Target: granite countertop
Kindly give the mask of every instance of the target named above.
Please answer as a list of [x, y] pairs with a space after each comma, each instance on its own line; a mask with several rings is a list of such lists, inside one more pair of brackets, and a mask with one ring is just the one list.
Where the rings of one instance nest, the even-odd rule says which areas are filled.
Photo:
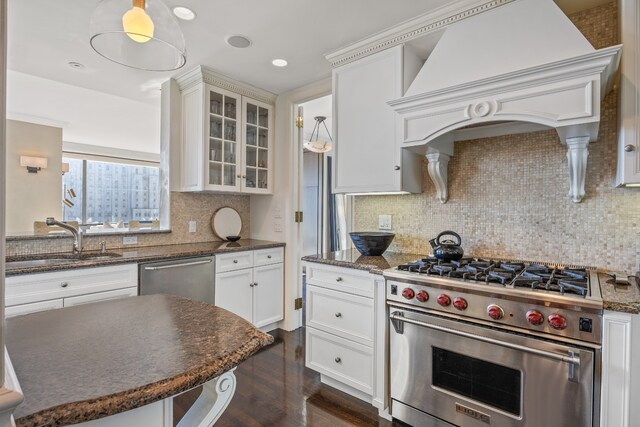
[[[26, 265], [22, 264], [10, 265], [12, 261], [22, 261], [26, 259], [32, 259], [37, 255], [7, 257], [6, 271], [4, 275], [9, 276], [56, 271], [77, 268], [85, 268], [121, 264], [156, 261], [169, 259], [202, 256], [208, 256], [223, 253], [272, 248], [285, 246], [285, 243], [247, 239], [234, 242], [218, 241], [214, 242], [196, 243], [155, 246], [114, 249], [108, 249], [108, 253], [120, 256], [102, 259], [89, 258], [77, 260], [62, 259], [58, 261], [44, 261], [37, 265], [30, 264]], [[66, 256], [71, 256], [71, 253], [51, 253], [42, 255], [43, 259], [50, 258], [56, 259]], [[86, 251], [86, 255], [97, 255], [97, 251]]]
[[402, 253], [386, 252], [380, 256], [366, 256], [362, 255], [355, 249], [346, 250], [322, 254], [306, 256], [301, 259], [304, 261], [368, 271], [373, 274], [381, 275], [385, 269], [395, 267], [401, 264], [421, 259], [424, 255]]
[[89, 421], [140, 407], [183, 392], [215, 378], [236, 366], [261, 348], [273, 342], [273, 337], [258, 330], [245, 320], [221, 308], [180, 297], [167, 295], [149, 295], [77, 306], [11, 318], [6, 320], [6, 346], [25, 397], [24, 403], [17, 408], [14, 414], [17, 426], [57, 426]]
[[634, 283], [635, 279], [630, 279], [630, 285], [623, 285], [617, 284], [612, 280], [601, 281], [601, 291], [605, 310], [630, 313], [633, 314], [640, 314], [640, 283]]

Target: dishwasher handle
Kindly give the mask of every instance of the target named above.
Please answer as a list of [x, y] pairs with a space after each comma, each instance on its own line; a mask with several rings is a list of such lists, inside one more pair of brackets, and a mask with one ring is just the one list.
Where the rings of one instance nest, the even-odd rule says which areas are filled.
[[184, 267], [197, 265], [208, 264], [212, 262], [211, 258], [206, 260], [204, 260], [189, 262], [181, 263], [165, 265], [161, 266], [144, 266], [145, 271], [153, 271]]

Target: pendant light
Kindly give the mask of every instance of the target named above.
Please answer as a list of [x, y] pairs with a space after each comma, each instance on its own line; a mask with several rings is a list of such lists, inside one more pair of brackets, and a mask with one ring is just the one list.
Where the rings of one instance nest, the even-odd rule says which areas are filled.
[[177, 21], [170, 9], [160, 0], [101, 0], [93, 13], [90, 23], [90, 44], [97, 53], [109, 60], [128, 67], [150, 71], [170, 71], [178, 69], [186, 64], [186, 50], [184, 37]]
[[[317, 153], [326, 153], [332, 150], [332, 139], [328, 129], [326, 123], [325, 124], [326, 117], [322, 116], [317, 116], [313, 118], [317, 121], [316, 122], [312, 131], [309, 141], [304, 142], [303, 146], [310, 151]], [[321, 122], [324, 126], [326, 131], [329, 138], [329, 141], [319, 139], [320, 126]], [[315, 134], [315, 142], [314, 139], [314, 132]]]

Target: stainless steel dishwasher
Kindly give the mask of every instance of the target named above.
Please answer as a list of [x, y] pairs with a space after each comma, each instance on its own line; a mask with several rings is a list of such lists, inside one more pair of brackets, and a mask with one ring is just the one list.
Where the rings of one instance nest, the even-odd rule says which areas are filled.
[[140, 295], [156, 294], [160, 293], [177, 295], [204, 302], [214, 304], [214, 257], [185, 258], [149, 263], [140, 263], [139, 268], [139, 291]]

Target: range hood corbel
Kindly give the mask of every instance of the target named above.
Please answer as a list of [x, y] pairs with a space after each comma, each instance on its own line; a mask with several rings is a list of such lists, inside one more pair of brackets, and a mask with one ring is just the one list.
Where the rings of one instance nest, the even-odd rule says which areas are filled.
[[601, 100], [611, 89], [614, 75], [619, 65], [621, 45], [595, 50], [552, 0], [518, 0], [448, 27], [416, 78], [402, 98], [387, 103], [397, 112], [402, 132], [401, 146], [425, 154], [429, 162], [429, 174], [436, 187], [438, 201], [444, 203], [448, 200], [447, 177], [448, 162], [453, 152], [453, 141], [527, 132], [554, 127], [567, 150], [569, 177], [569, 197], [577, 204], [584, 198], [589, 143], [597, 141]]

